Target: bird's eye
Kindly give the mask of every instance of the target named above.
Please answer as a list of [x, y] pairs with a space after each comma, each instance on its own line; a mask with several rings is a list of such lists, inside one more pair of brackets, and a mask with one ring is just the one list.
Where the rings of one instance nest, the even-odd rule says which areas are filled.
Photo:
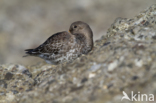
[[74, 26], [74, 28], [77, 28], [77, 26]]

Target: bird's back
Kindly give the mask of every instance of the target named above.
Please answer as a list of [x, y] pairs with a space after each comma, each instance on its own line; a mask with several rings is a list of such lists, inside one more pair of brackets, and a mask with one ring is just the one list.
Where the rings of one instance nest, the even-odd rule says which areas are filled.
[[28, 49], [26, 50], [26, 54], [33, 56], [37, 56], [44, 59], [47, 63], [54, 64], [60, 63], [66, 61], [70, 61], [78, 57], [80, 54], [82, 46], [76, 43], [76, 39], [74, 37], [76, 36], [72, 36], [69, 32], [63, 31], [65, 32], [60, 32], [55, 34], [50, 37], [42, 44], [38, 47], [34, 49]]

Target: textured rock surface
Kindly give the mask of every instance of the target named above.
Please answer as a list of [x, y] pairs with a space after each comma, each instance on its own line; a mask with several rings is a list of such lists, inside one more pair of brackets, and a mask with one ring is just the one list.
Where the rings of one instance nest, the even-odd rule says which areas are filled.
[[[134, 93], [138, 93], [140, 90], [140, 93], [152, 94], [156, 95], [156, 58], [156, 5], [152, 5], [152, 6], [140, 13], [134, 18], [130, 19], [117, 18], [108, 31], [106, 36], [103, 36], [100, 40], [96, 40], [94, 50], [86, 56], [82, 56], [76, 60], [71, 63], [64, 64], [55, 66], [42, 63], [38, 64], [34, 66], [29, 66], [25, 67], [18, 65], [2, 65], [0, 68], [0, 89], [0, 100], [4, 102], [25, 103], [89, 103], [120, 103], [122, 96], [122, 91], [125, 91], [129, 96], [132, 90]], [[127, 100], [123, 100], [124, 103], [133, 103]]]

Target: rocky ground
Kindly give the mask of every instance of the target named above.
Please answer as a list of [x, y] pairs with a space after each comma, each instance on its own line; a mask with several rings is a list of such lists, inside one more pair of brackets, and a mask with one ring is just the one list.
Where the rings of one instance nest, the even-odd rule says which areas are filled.
[[[53, 65], [49, 65], [43, 62], [32, 66], [14, 65], [16, 64], [2, 65], [0, 67], [0, 103], [60, 103], [126, 103], [132, 103], [132, 101], [124, 100], [121, 102], [122, 95], [123, 90], [128, 94], [129, 98], [132, 90], [136, 93], [140, 92], [140, 94], [153, 94], [156, 96], [156, 4], [155, 4], [140, 13], [132, 19], [122, 18], [117, 18], [108, 30], [107, 35], [96, 41], [94, 48], [88, 55], [84, 55], [77, 59], [71, 63], [66, 63], [55, 66]], [[153, 103], [156, 102], [156, 97], [155, 100]], [[138, 103], [136, 100], [134, 103]], [[146, 101], [141, 103], [147, 103]]]

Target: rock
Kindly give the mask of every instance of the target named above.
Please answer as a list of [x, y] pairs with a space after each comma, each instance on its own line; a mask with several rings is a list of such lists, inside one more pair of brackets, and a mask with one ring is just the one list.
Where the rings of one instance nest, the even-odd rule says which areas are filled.
[[21, 65], [17, 65], [12, 64], [8, 65], [1, 65], [0, 68], [0, 95], [5, 98], [6, 102], [10, 102], [15, 99], [15, 94], [19, 94], [30, 89], [34, 84], [34, 80], [30, 77], [32, 77], [32, 75], [29, 71], [28, 69]]
[[[150, 7], [139, 14], [135, 17], [131, 19], [124, 18], [120, 18], [116, 19], [109, 29], [106, 36], [101, 37], [101, 39], [96, 41], [94, 49], [87, 55], [82, 56], [71, 63], [66, 63], [55, 66], [50, 66], [46, 64], [42, 63], [38, 64], [35, 66], [28, 66], [27, 68], [20, 65], [2, 65], [0, 68], [0, 89], [0, 96], [1, 94], [0, 100], [18, 103], [39, 103], [43, 102], [58, 103], [89, 103], [87, 102], [96, 103], [108, 103], [121, 102], [122, 92], [125, 91], [130, 95], [131, 91], [143, 93], [156, 95], [155, 91], [156, 85], [155, 79], [156, 75], [156, 45], [156, 39], [155, 41], [156, 33], [156, 4]], [[8, 100], [8, 96], [10, 99]]]

